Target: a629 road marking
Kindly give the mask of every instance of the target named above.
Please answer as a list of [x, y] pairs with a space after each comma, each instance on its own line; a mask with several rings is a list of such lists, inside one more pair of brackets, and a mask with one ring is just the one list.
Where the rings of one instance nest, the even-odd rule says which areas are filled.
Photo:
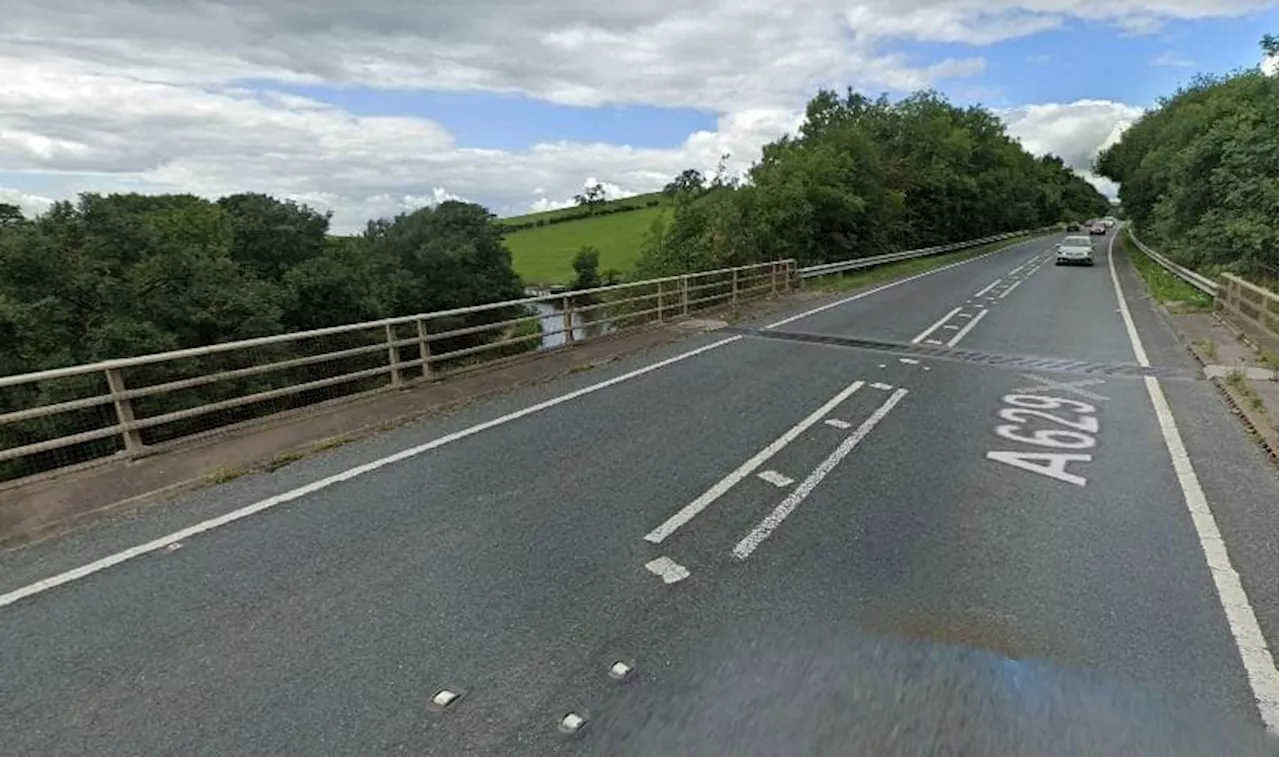
[[[1094, 406], [1080, 401], [1035, 394], [1007, 394], [1002, 399], [1006, 406], [996, 413], [1003, 423], [994, 428], [995, 434], [1004, 439], [1037, 449], [1072, 450], [1068, 452], [1033, 451], [1024, 449], [990, 451], [985, 454], [988, 459], [1079, 486], [1087, 484], [1085, 477], [1068, 471], [1069, 464], [1090, 462], [1093, 455], [1081, 452], [1095, 447], [1100, 426]], [[1049, 426], [1045, 428], [1030, 428], [1034, 425]]]

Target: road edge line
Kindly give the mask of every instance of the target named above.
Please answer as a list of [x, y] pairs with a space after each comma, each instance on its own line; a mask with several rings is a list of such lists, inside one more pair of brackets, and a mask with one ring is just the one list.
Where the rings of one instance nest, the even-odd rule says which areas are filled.
[[[1148, 375], [1144, 380], [1171, 461], [1217, 594], [1261, 718], [1269, 733], [1276, 733], [1278, 710], [1277, 688], [1280, 683], [1280, 676], [1239, 576], [1232, 563], [1213, 514], [1181, 436], [1166, 397], [1157, 379]], [[1137, 361], [1143, 366], [1150, 366], [1147, 354], [1138, 334], [1116, 271], [1113, 251], [1116, 235], [1112, 235], [1107, 249], [1109, 270], [1122, 317]]]
[[[240, 520], [339, 483], [483, 431], [577, 398], [740, 340], [745, 337], [734, 336], [684, 352], [663, 360], [466, 428], [431, 441], [312, 482], [157, 538], [1, 594], [0, 609], [23, 599], [78, 580], [191, 537]], [[979, 260], [1001, 252], [1007, 252], [1041, 238], [1036, 237], [997, 249], [990, 252], [918, 273], [788, 317], [763, 327], [775, 328], [912, 281]]]

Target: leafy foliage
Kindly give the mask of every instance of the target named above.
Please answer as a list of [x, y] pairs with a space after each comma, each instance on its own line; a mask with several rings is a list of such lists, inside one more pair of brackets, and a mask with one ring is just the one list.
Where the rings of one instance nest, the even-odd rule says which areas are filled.
[[[1277, 78], [1254, 69], [1223, 76], [1200, 76], [1146, 113], [1098, 158], [1098, 172], [1120, 183], [1120, 196], [1126, 212], [1145, 242], [1182, 264], [1209, 274], [1229, 270], [1255, 280], [1276, 280], [1278, 183], [1277, 166], [1280, 159]], [[1263, 51], [1274, 50], [1275, 38], [1263, 38]]]
[[867, 256], [1100, 215], [1108, 208], [1107, 200], [1054, 156], [1033, 157], [1007, 134], [1001, 121], [985, 108], [958, 108], [933, 91], [921, 92], [895, 103], [883, 96], [874, 100], [849, 90], [844, 97], [825, 89], [810, 101], [799, 135], [785, 137], [765, 147], [762, 158], [741, 181], [720, 171], [702, 192], [674, 191], [688, 171], [671, 183], [674, 211], [670, 218], [655, 221], [647, 234], [638, 267], [642, 275], [658, 275], [752, 263], [790, 257], [805, 265]]

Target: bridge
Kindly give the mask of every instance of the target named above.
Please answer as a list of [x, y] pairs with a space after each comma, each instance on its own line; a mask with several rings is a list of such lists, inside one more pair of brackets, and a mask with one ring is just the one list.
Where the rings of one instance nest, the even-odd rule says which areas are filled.
[[[0, 454], [43, 467], [9, 488], [32, 502], [71, 479], [112, 475], [120, 487], [190, 446], [358, 401], [410, 395], [484, 370], [507, 370], [609, 342], [577, 336], [573, 313], [612, 323], [617, 334], [665, 334], [644, 345], [348, 443], [143, 506], [82, 516], [23, 548], [0, 552], [0, 710], [5, 754], [263, 753], [589, 754], [660, 748], [665, 732], [647, 718], [670, 691], [704, 692], [687, 706], [700, 715], [744, 670], [723, 664], [726, 649], [758, 661], [824, 636], [847, 656], [837, 665], [814, 664], [900, 702], [985, 696], [910, 650], [922, 640], [1002, 661], [990, 676], [1014, 688], [1034, 666], [1102, 677], [1124, 691], [1143, 691], [1247, 741], [1277, 723], [1277, 471], [1148, 299], [1116, 243], [1118, 228], [1096, 242], [1094, 267], [1056, 268], [1052, 250], [1060, 232], [1002, 236], [1003, 246], [922, 271], [837, 292], [802, 288], [821, 274], [783, 261], [577, 293], [536, 293], [499, 320], [472, 325], [465, 309], [5, 379], [8, 387], [83, 382], [4, 418], [14, 424], [94, 412], [97, 423], [63, 427]], [[565, 315], [564, 347], [534, 357], [512, 346], [542, 340], [542, 313], [519, 309], [551, 298]], [[807, 677], [787, 689], [735, 687], [741, 712], [759, 708], [785, 720]], [[181, 405], [183, 389], [220, 382], [236, 388], [212, 403]], [[886, 667], [886, 650], [903, 648], [916, 678]], [[478, 345], [449, 341], [487, 330], [494, 337]], [[283, 343], [308, 345], [305, 352], [276, 353]]]

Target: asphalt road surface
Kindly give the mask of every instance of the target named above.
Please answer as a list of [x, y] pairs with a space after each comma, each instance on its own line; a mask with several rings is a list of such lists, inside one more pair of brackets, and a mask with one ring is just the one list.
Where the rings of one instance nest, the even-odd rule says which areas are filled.
[[[1108, 238], [1095, 240], [1097, 266], [1055, 268], [1049, 236], [865, 293], [805, 302], [785, 318], [695, 335], [677, 344], [433, 419], [0, 556], [0, 753], [7, 755], [444, 754], [1273, 754], [1276, 695], [1277, 473], [1173, 339], [1123, 259], [1109, 266]], [[442, 689], [459, 695], [444, 706], [432, 703]]]

